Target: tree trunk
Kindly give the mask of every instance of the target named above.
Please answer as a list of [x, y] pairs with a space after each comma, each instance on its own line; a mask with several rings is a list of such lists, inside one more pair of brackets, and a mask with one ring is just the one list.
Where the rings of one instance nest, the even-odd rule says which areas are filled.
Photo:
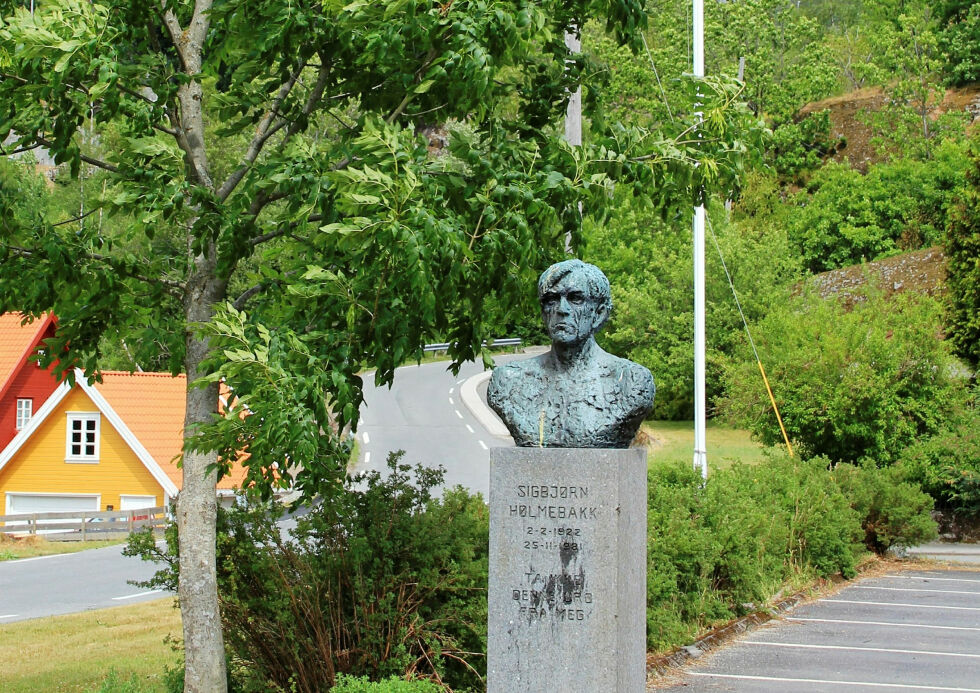
[[[177, 505], [179, 548], [179, 598], [182, 616], [185, 659], [185, 690], [189, 693], [223, 693], [226, 689], [226, 668], [216, 580], [216, 471], [207, 467], [217, 462], [216, 454], [185, 451], [183, 459], [183, 483]], [[200, 365], [209, 350], [207, 341], [195, 335], [192, 325], [211, 320], [216, 302], [224, 297], [224, 285], [215, 278], [214, 258], [196, 257], [195, 271], [188, 284], [185, 300], [186, 334], [185, 366], [188, 384], [184, 436], [193, 435], [196, 425], [208, 421], [217, 410], [218, 384], [196, 389], [190, 386], [200, 375]]]

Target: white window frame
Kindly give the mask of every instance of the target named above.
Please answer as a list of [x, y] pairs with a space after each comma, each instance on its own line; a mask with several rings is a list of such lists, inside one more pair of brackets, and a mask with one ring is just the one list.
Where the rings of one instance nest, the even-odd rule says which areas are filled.
[[33, 398], [18, 398], [16, 404], [16, 418], [15, 429], [20, 430], [27, 426], [33, 414]]
[[[98, 464], [100, 460], [100, 443], [101, 415], [97, 412], [67, 412], [66, 451], [65, 461], [69, 463], [90, 464]], [[88, 455], [83, 450], [91, 444], [85, 439], [85, 433], [89, 430], [85, 423], [94, 421], [93, 439], [91, 443], [95, 453]], [[82, 438], [79, 443], [74, 443], [72, 439], [74, 422], [79, 422]], [[80, 453], [73, 454], [72, 445], [79, 445], [81, 449]]]

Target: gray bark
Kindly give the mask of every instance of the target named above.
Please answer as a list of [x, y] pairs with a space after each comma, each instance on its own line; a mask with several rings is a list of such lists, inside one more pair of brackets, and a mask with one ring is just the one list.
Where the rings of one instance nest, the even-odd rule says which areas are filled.
[[[216, 579], [216, 471], [207, 469], [217, 462], [216, 454], [185, 449], [182, 472], [182, 488], [177, 501], [177, 519], [179, 543], [179, 577], [178, 594], [181, 609], [185, 659], [185, 690], [189, 693], [224, 693], [227, 689], [225, 657]], [[210, 321], [216, 304], [226, 297], [226, 282], [218, 276], [215, 247], [210, 243], [202, 254], [195, 255], [191, 250], [194, 219], [187, 224], [189, 277], [184, 292], [185, 338], [186, 353], [184, 363], [188, 383], [184, 429], [185, 440], [194, 434], [197, 426], [208, 421], [217, 408], [218, 390], [216, 383], [202, 389], [189, 386], [201, 375], [200, 366], [209, 351], [208, 341], [195, 334], [192, 326]], [[187, 28], [182, 28], [165, 0], [161, 1], [162, 18], [178, 51], [183, 71], [192, 78], [178, 89], [179, 126], [175, 128], [177, 140], [183, 151], [188, 178], [196, 184], [214, 190], [206, 149], [201, 86], [197, 79], [201, 69], [204, 42], [209, 26], [210, 0], [198, 0]]]
[[[207, 469], [217, 461], [216, 454], [186, 451], [183, 460], [183, 484], [177, 504], [177, 514], [179, 545], [179, 598], [182, 617], [185, 657], [185, 690], [189, 693], [226, 692], [225, 658], [217, 591], [216, 566], [216, 472]], [[215, 303], [223, 297], [224, 287], [214, 279], [215, 267], [212, 258], [197, 257], [195, 261], [195, 271], [189, 283], [185, 304], [186, 325], [207, 321], [212, 317]], [[216, 383], [204, 388], [187, 387], [185, 437], [192, 434], [196, 425], [207, 421], [215, 411], [218, 400], [218, 389]], [[185, 338], [186, 348], [185, 364], [188, 385], [200, 376], [199, 365], [208, 352], [208, 344], [188, 327]]]

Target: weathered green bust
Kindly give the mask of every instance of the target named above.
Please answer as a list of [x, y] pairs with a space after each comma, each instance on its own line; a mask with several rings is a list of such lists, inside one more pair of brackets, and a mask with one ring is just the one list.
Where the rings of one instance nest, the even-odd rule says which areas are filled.
[[504, 422], [519, 447], [627, 448], [633, 439], [640, 424], [652, 409], [655, 387], [650, 371], [638, 364], [609, 354], [599, 347], [593, 337], [610, 315], [612, 304], [608, 279], [596, 266], [577, 260], [568, 260], [550, 266], [539, 278], [538, 293], [544, 323], [552, 344], [551, 351], [536, 357], [500, 366], [493, 371], [487, 394], [488, 403]]

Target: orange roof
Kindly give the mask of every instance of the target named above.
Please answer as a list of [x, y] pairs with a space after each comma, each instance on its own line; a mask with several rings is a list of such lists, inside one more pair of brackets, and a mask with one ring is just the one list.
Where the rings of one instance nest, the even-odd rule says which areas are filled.
[[[182, 474], [176, 463], [182, 451], [186, 390], [186, 377], [182, 375], [174, 377], [166, 373], [102, 371], [103, 382], [94, 385], [149, 453], [178, 488], [182, 487]], [[245, 476], [244, 467], [235, 464], [228, 474], [219, 481], [218, 488], [227, 489], [241, 486]]]
[[49, 313], [44, 317], [35, 319], [31, 322], [24, 324], [25, 316], [20, 313], [5, 313], [0, 315], [0, 398], [5, 393], [15, 373], [20, 366], [37, 346], [46, 328], [54, 319], [53, 314]]

